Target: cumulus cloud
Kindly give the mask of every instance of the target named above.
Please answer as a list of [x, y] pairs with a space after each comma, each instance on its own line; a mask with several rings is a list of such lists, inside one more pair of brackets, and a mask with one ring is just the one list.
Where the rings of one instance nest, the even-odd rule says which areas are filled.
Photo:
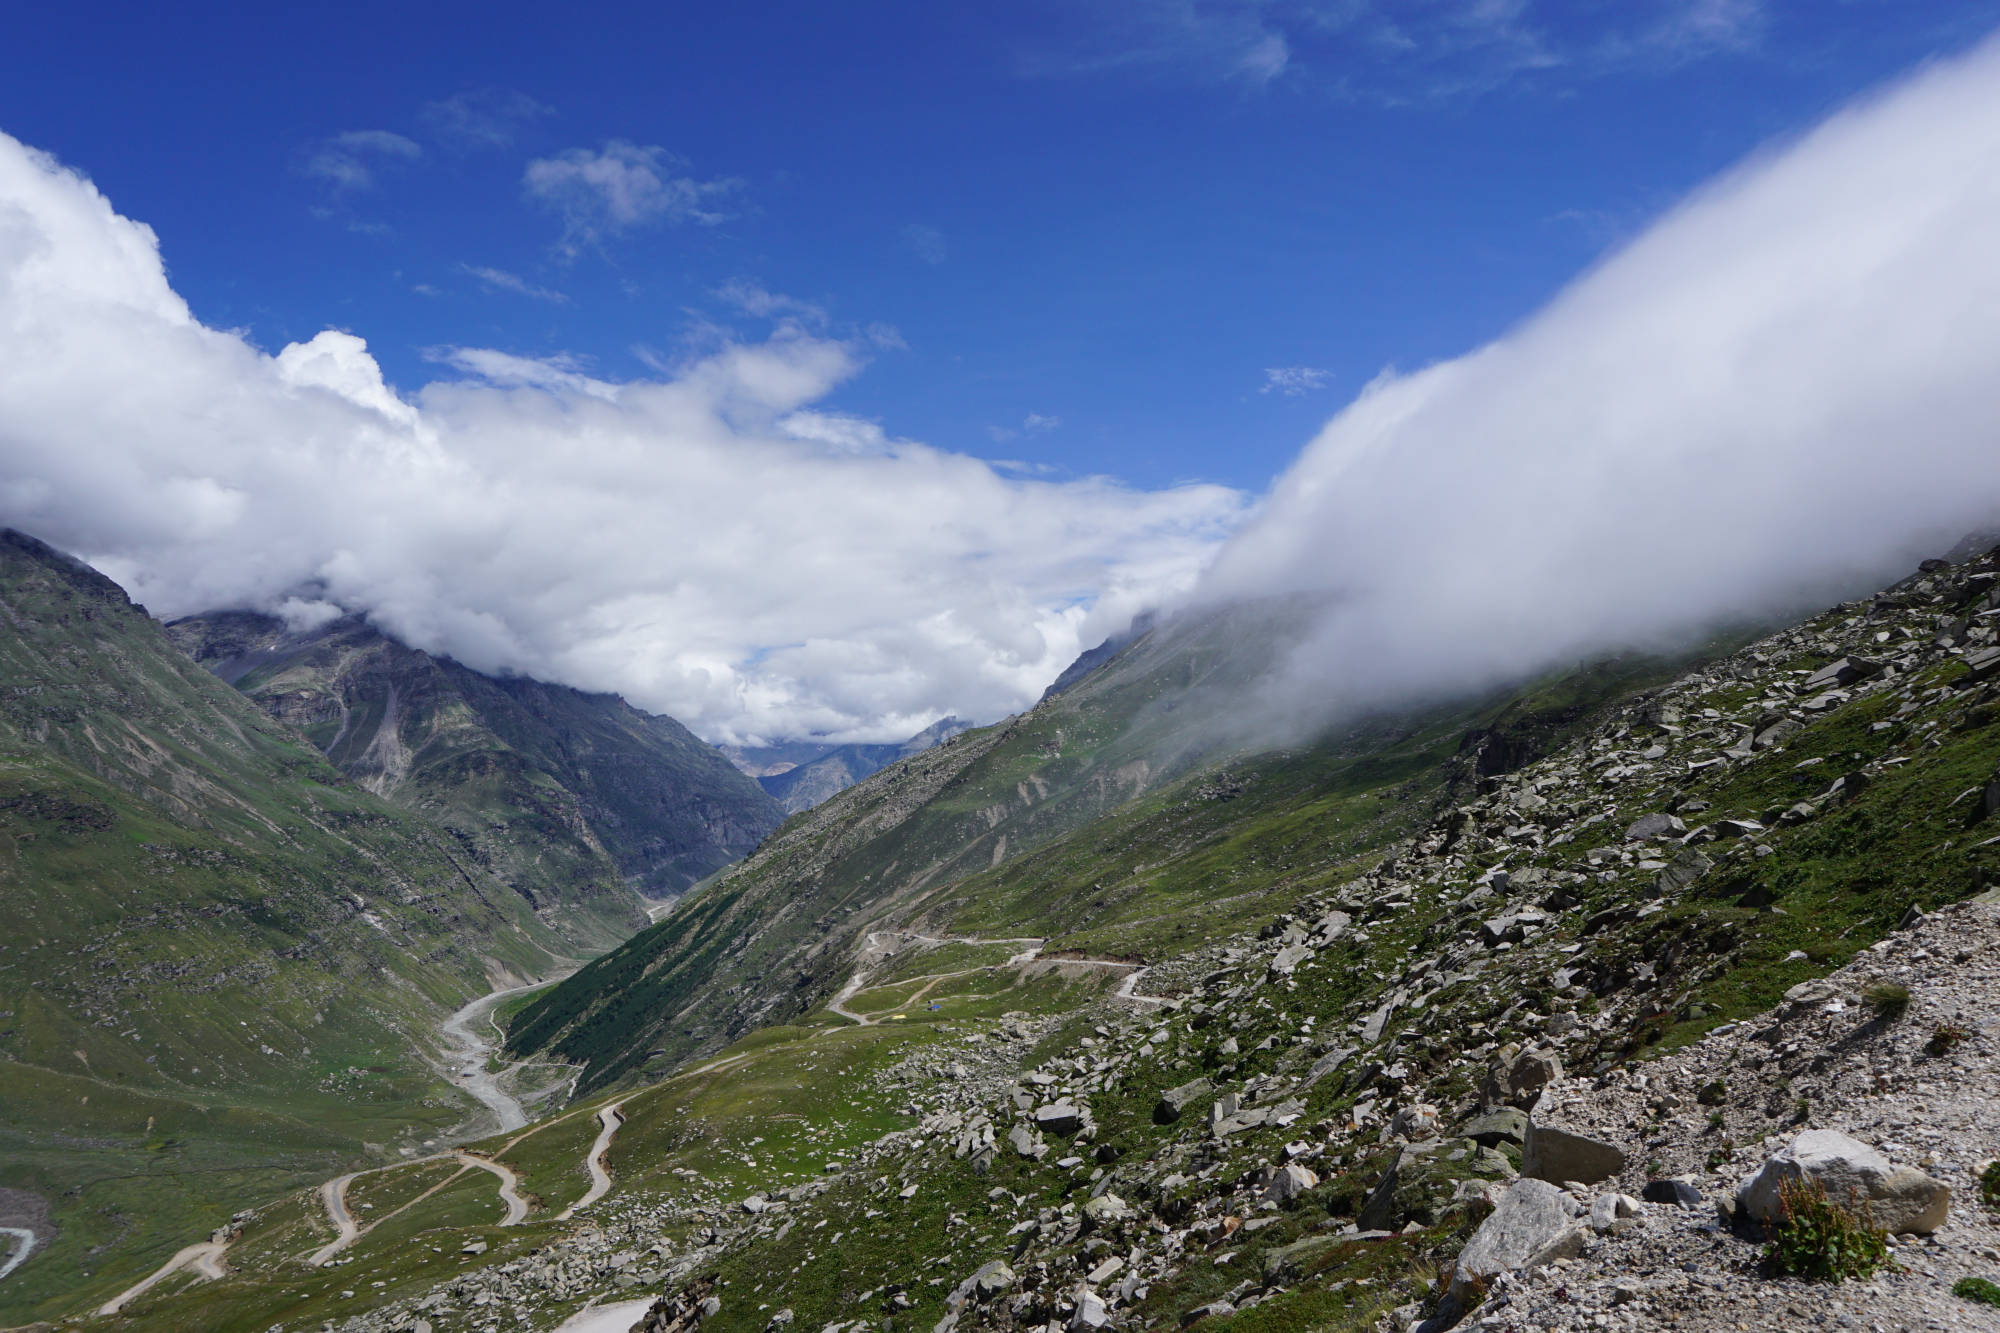
[[304, 162], [305, 173], [325, 181], [336, 191], [356, 191], [371, 188], [375, 182], [375, 172], [382, 163], [409, 163], [422, 157], [422, 149], [418, 144], [404, 136], [385, 130], [361, 130], [340, 133], [318, 142]]
[[1606, 651], [1660, 644], [1727, 622], [1809, 607], [1880, 585], [2000, 513], [2000, 249], [2000, 40], [1848, 109], [1703, 188], [1505, 337], [1464, 357], [1405, 375], [1385, 373], [1323, 429], [1212, 569], [1201, 599], [1292, 593], [1322, 607], [1271, 695], [1276, 714], [1315, 720], [1419, 692], [1461, 691]]
[[1286, 396], [1298, 396], [1325, 388], [1331, 379], [1330, 372], [1322, 369], [1307, 367], [1266, 368], [1264, 383], [1258, 392], [1262, 394], [1277, 393]]
[[1007, 477], [985, 462], [897, 438], [876, 423], [828, 410], [822, 400], [861, 371], [874, 344], [783, 324], [762, 342], [721, 342], [644, 380], [611, 380], [572, 360], [452, 346], [432, 354], [450, 373], [405, 397], [386, 384], [362, 337], [332, 330], [268, 356], [236, 333], [203, 327], [168, 283], [153, 232], [120, 214], [82, 176], [0, 134], [0, 518], [81, 554], [161, 615], [252, 605], [306, 625], [340, 607], [366, 611], [389, 633], [476, 666], [616, 692], [725, 741], [820, 733], [853, 740], [898, 738], [949, 712], [989, 719], [1026, 705], [1078, 653], [1160, 598], [1187, 587], [1243, 512], [1243, 496], [1212, 485], [1140, 492], [1100, 478], [1058, 484]]
[[731, 217], [720, 205], [741, 188], [742, 181], [731, 178], [704, 180], [675, 173], [687, 164], [658, 146], [644, 146], [613, 139], [597, 151], [579, 148], [529, 162], [522, 183], [528, 197], [558, 213], [565, 226], [560, 248], [571, 254], [608, 236], [658, 222], [716, 225]]

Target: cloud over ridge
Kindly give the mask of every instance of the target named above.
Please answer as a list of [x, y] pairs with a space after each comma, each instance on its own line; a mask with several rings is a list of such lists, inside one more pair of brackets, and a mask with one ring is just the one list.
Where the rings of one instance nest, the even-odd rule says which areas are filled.
[[782, 321], [765, 340], [722, 344], [652, 380], [610, 381], [573, 362], [473, 348], [441, 348], [435, 358], [461, 374], [402, 397], [387, 384], [361, 336], [332, 330], [268, 356], [237, 334], [203, 327], [168, 283], [154, 233], [122, 215], [81, 175], [0, 133], [0, 519], [78, 552], [163, 616], [248, 604], [309, 621], [330, 603], [368, 611], [387, 631], [475, 666], [617, 692], [723, 741], [823, 732], [849, 739], [896, 739], [951, 711], [991, 718], [1024, 705], [1076, 654], [1141, 608], [1188, 586], [1243, 511], [1239, 493], [1210, 485], [1141, 492], [1101, 478], [1057, 484], [1009, 478], [984, 461], [906, 441], [816, 405], [860, 370], [871, 347]]
[[2000, 157], [2000, 38], [1854, 105], [1703, 188], [1509, 334], [1461, 358], [1402, 375], [1386, 372], [1322, 430], [1207, 575], [1199, 599], [1302, 592], [1324, 607], [1267, 701], [1291, 726], [1397, 698], [1483, 686], [1590, 654], [1659, 643], [1735, 620], [1811, 606], [1908, 571], [1911, 561], [2000, 516]]

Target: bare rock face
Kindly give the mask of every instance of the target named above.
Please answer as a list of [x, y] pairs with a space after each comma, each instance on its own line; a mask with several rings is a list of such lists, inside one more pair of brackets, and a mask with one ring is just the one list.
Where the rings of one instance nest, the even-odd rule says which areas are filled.
[[1529, 1123], [1524, 1142], [1522, 1172], [1524, 1176], [1555, 1183], [1574, 1182], [1592, 1185], [1611, 1178], [1624, 1171], [1627, 1159], [1625, 1152], [1617, 1146], [1552, 1126]]
[[1781, 1185], [1807, 1177], [1818, 1182], [1833, 1202], [1847, 1206], [1865, 1205], [1875, 1224], [1892, 1233], [1931, 1234], [1944, 1225], [1949, 1210], [1950, 1188], [1915, 1168], [1893, 1166], [1882, 1154], [1865, 1143], [1833, 1130], [1812, 1130], [1802, 1134], [1741, 1183], [1737, 1197], [1743, 1212], [1765, 1224], [1778, 1217]]

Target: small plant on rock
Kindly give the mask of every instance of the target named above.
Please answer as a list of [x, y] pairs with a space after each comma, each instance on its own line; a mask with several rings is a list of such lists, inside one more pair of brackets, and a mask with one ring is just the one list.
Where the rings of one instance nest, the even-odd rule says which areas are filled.
[[1926, 1054], [1935, 1057], [1943, 1057], [1955, 1049], [1972, 1035], [1971, 1030], [1961, 1024], [1953, 1022], [1945, 1022], [1938, 1025], [1924, 1047]]
[[1862, 998], [1878, 1019], [1887, 1022], [1901, 1018], [1910, 1009], [1911, 993], [1908, 987], [1902, 984], [1885, 982], [1871, 985], [1862, 992]]
[[1828, 1281], [1864, 1278], [1890, 1264], [1886, 1231], [1874, 1225], [1865, 1202], [1858, 1213], [1830, 1200], [1820, 1182], [1808, 1178], [1784, 1182], [1780, 1187], [1778, 1217], [1770, 1224], [1770, 1241], [1765, 1255], [1777, 1272]]
[[1967, 1300], [1991, 1306], [2000, 1306], [2000, 1286], [1986, 1279], [1978, 1277], [1966, 1277], [1958, 1281], [1952, 1288], [1953, 1294]]

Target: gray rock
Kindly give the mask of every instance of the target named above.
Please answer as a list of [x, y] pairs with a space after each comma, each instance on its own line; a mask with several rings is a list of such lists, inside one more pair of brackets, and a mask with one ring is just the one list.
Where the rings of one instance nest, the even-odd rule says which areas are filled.
[[1865, 1206], [1875, 1225], [1893, 1233], [1930, 1234], [1943, 1226], [1949, 1211], [1950, 1187], [1911, 1167], [1895, 1167], [1874, 1148], [1837, 1131], [1813, 1130], [1801, 1134], [1740, 1184], [1736, 1197], [1742, 1212], [1766, 1224], [1778, 1217], [1782, 1184], [1808, 1177], [1818, 1182], [1833, 1202], [1846, 1206]]
[[1038, 1132], [1026, 1122], [1017, 1123], [1008, 1133], [1008, 1143], [1018, 1155], [1025, 1158], [1040, 1158], [1048, 1151]]
[[1884, 669], [1882, 664], [1856, 657], [1844, 657], [1810, 675], [1798, 688], [1800, 692], [1808, 694], [1861, 681], [1881, 673]]
[[1084, 1123], [1083, 1113], [1074, 1105], [1065, 1101], [1046, 1104], [1038, 1108], [1034, 1113], [1035, 1127], [1042, 1132], [1063, 1135], [1074, 1134]]
[[1661, 896], [1677, 896], [1710, 870], [1714, 863], [1700, 851], [1690, 847], [1683, 849], [1658, 877], [1655, 887]]
[[1503, 1143], [1511, 1143], [1519, 1147], [1524, 1142], [1530, 1120], [1525, 1112], [1510, 1106], [1476, 1117], [1459, 1131], [1462, 1137], [1469, 1138], [1487, 1147], [1496, 1147]]
[[1627, 827], [1625, 836], [1628, 841], [1656, 838], [1670, 834], [1680, 834], [1686, 831], [1684, 823], [1677, 817], [1660, 811], [1642, 816]]
[[1088, 1200], [1080, 1210], [1087, 1221], [1096, 1226], [1108, 1226], [1135, 1216], [1135, 1211], [1117, 1195], [1107, 1193]]
[[1154, 1120], [1164, 1125], [1178, 1120], [1187, 1107], [1212, 1097], [1214, 1090], [1212, 1082], [1206, 1078], [1198, 1078], [1163, 1092], [1154, 1110]]
[[1530, 1268], [1581, 1250], [1583, 1236], [1572, 1220], [1571, 1201], [1563, 1190], [1544, 1181], [1524, 1178], [1514, 1182], [1468, 1241], [1454, 1266], [1451, 1293], [1462, 1309], [1475, 1292], [1501, 1273]]
[[1701, 1193], [1691, 1182], [1677, 1179], [1656, 1179], [1648, 1182], [1642, 1190], [1641, 1197], [1644, 1201], [1675, 1205], [1683, 1209], [1693, 1209], [1701, 1203]]
[[1559, 1128], [1531, 1123], [1524, 1139], [1522, 1176], [1557, 1183], [1574, 1181], [1593, 1185], [1617, 1175], [1626, 1167], [1626, 1153], [1616, 1146]]
[[1548, 1084], [1562, 1077], [1563, 1071], [1559, 1057], [1552, 1051], [1538, 1049], [1516, 1050], [1508, 1048], [1499, 1053], [1490, 1067], [1483, 1092], [1483, 1105], [1488, 1111], [1510, 1106], [1524, 1110], [1532, 1106]]
[[1280, 1168], [1264, 1191], [1262, 1196], [1265, 1201], [1283, 1205], [1291, 1202], [1316, 1186], [1319, 1182], [1318, 1176], [1310, 1170], [1296, 1163], [1290, 1163]]
[[1078, 1333], [1105, 1328], [1111, 1321], [1110, 1312], [1102, 1298], [1092, 1292], [1084, 1291], [1077, 1296], [1075, 1309], [1067, 1325], [1071, 1333]]

